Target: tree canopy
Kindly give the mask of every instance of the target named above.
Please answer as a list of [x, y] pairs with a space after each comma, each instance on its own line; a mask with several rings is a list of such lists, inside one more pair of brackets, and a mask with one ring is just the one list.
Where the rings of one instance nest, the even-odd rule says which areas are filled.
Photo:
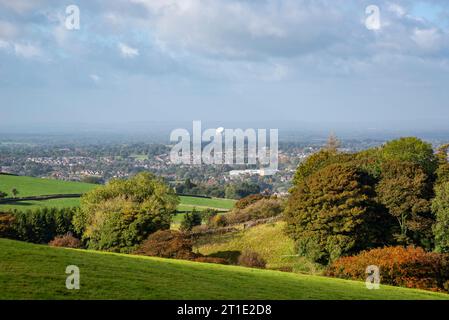
[[179, 201], [173, 190], [160, 179], [149, 173], [141, 173], [127, 180], [116, 179], [103, 186], [99, 187], [84, 195], [81, 200], [81, 208], [73, 220], [78, 231], [82, 234], [82, 238], [87, 244], [89, 248], [94, 249], [114, 251], [131, 251], [151, 233], [161, 229], [169, 229], [172, 215], [175, 211]]

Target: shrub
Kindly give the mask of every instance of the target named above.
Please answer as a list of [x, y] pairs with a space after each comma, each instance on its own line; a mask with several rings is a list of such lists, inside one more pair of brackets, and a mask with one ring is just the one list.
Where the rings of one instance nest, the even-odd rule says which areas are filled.
[[207, 222], [210, 219], [218, 214], [219, 211], [214, 209], [208, 208], [201, 212], [201, 216], [202, 220]]
[[61, 236], [56, 236], [53, 240], [49, 242], [49, 245], [55, 247], [78, 248], [82, 248], [81, 242], [78, 238], [74, 237], [70, 232], [66, 234]]
[[227, 259], [214, 257], [201, 256], [203, 257], [199, 257], [192, 259], [192, 261], [197, 262], [208, 263], [223, 264], [227, 265], [228, 263]]
[[136, 249], [150, 234], [158, 230], [169, 229], [172, 215], [176, 209], [179, 199], [171, 188], [160, 179], [149, 173], [141, 173], [127, 180], [114, 179], [106, 185], [97, 188], [84, 195], [81, 199], [81, 209], [74, 219], [74, 223], [78, 232], [82, 233], [82, 240], [86, 242], [90, 249], [103, 250], [119, 252], [129, 252]]
[[425, 251], [419, 247], [398, 247], [388, 247], [362, 252], [356, 256], [346, 257], [340, 258], [332, 263], [326, 270], [326, 275], [340, 278], [358, 280], [365, 280], [367, 276], [365, 272], [368, 266], [373, 265], [379, 267], [380, 272], [381, 284], [384, 284], [437, 291], [448, 291], [449, 277], [449, 254], [430, 253]]
[[196, 256], [192, 251], [192, 241], [181, 232], [173, 230], [160, 230], [150, 235], [147, 240], [143, 243], [135, 253], [150, 256], [154, 256], [166, 258], [189, 259], [195, 258]]
[[243, 209], [234, 209], [233, 211], [226, 215], [226, 217], [228, 224], [233, 224], [240, 223], [252, 220], [262, 219], [271, 217], [276, 216], [282, 214], [284, 208], [284, 204], [283, 200], [274, 198], [272, 199], [263, 198], [249, 205]]
[[259, 268], [265, 268], [266, 266], [266, 261], [256, 252], [248, 250], [242, 252], [238, 259], [238, 264], [242, 266], [248, 267]]
[[239, 200], [235, 203], [234, 208], [239, 209], [243, 209], [256, 202], [264, 198], [266, 198], [268, 197], [261, 194], [252, 194], [254, 195], [250, 195]]
[[12, 214], [5, 213], [1, 213], [0, 216], [0, 237], [5, 238], [15, 238], [14, 226], [15, 220], [15, 216]]
[[193, 227], [201, 225], [202, 221], [202, 217], [201, 214], [194, 209], [191, 213], [186, 213], [184, 216], [180, 226], [180, 230], [185, 231], [191, 231]]
[[210, 219], [209, 220], [207, 225], [211, 228], [217, 228], [224, 227], [228, 225], [228, 222], [225, 216], [223, 215], [219, 215], [215, 216]]

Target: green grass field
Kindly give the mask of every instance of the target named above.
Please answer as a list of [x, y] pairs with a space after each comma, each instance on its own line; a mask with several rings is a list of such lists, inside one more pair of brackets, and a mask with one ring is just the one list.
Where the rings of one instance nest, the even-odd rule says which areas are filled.
[[[18, 176], [0, 175], [0, 191], [7, 192], [11, 197], [11, 191], [14, 187], [20, 192], [18, 197], [58, 194], [70, 194], [85, 193], [97, 187], [99, 185], [83, 183], [57, 180], [36, 178], [32, 177]], [[181, 202], [177, 211], [183, 212], [192, 211], [194, 207], [199, 211], [209, 208], [225, 211], [229, 210], [234, 204], [235, 200], [212, 198], [213, 199], [182, 196], [180, 198]], [[56, 207], [58, 208], [79, 206], [79, 199], [57, 199], [41, 201], [33, 201], [19, 202], [12, 204], [8, 204], [0, 205], [0, 210], [21, 209], [19, 210], [33, 209], [37, 207]], [[175, 217], [179, 220], [183, 218], [181, 215]]]
[[[383, 286], [378, 290], [368, 290], [364, 283], [316, 276], [310, 276], [274, 271], [173, 260], [60, 248], [55, 248], [3, 239], [0, 239], [0, 299], [236, 299], [240, 300], [255, 299], [394, 299], [449, 299], [448, 295], [416, 290]], [[80, 290], [67, 290], [65, 286], [66, 277], [65, 270], [68, 265], [77, 265], [80, 269]]]
[[194, 249], [203, 254], [226, 258], [236, 261], [240, 253], [245, 250], [251, 250], [260, 254], [266, 260], [268, 269], [286, 270], [301, 273], [318, 274], [323, 270], [320, 265], [313, 263], [302, 257], [297, 256], [295, 250], [294, 241], [285, 234], [283, 230], [286, 222], [277, 222], [273, 223], [259, 225], [252, 228], [230, 233], [203, 236], [198, 239], [195, 244]]
[[0, 190], [7, 193], [12, 197], [11, 191], [14, 187], [20, 192], [18, 196], [22, 197], [40, 195], [63, 194], [75, 194], [88, 192], [99, 185], [76, 182], [65, 181], [49, 179], [33, 178], [35, 177], [18, 176], [0, 175]]
[[208, 208], [212, 208], [220, 210], [226, 211], [232, 208], [236, 201], [230, 199], [208, 198], [201, 198], [184, 196], [180, 196], [181, 204], [184, 208], [191, 208], [196, 207], [198, 210]]

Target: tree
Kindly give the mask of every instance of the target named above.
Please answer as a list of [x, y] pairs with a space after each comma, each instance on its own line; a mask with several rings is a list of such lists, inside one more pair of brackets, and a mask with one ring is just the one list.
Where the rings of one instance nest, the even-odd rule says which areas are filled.
[[446, 144], [439, 147], [436, 154], [436, 157], [438, 161], [438, 167], [436, 171], [437, 180], [436, 183], [438, 185], [446, 182], [449, 181], [449, 169], [448, 154], [449, 144]]
[[293, 180], [293, 184], [297, 185], [306, 178], [321, 169], [331, 164], [338, 163], [343, 163], [351, 161], [353, 159], [354, 155], [346, 153], [339, 153], [335, 150], [324, 149], [311, 155], [304, 161], [299, 165], [295, 173]]
[[128, 252], [133, 250], [150, 234], [158, 230], [170, 228], [171, 215], [175, 212], [179, 199], [170, 187], [151, 173], [141, 173], [127, 180], [116, 179], [85, 194], [81, 199], [81, 210], [74, 216], [74, 224], [78, 232], [82, 233], [82, 239], [90, 249], [104, 250], [120, 252]]
[[382, 156], [385, 161], [396, 161], [409, 162], [420, 166], [428, 176], [429, 178], [433, 178], [438, 164], [437, 159], [432, 148], [431, 144], [425, 142], [415, 137], [407, 137], [391, 141], [385, 144], [382, 149]]
[[190, 231], [196, 226], [201, 225], [202, 221], [202, 215], [194, 208], [191, 213], [187, 213], [185, 214], [182, 222], [181, 223], [180, 230], [185, 231]]
[[12, 193], [14, 198], [16, 198], [19, 193], [19, 191], [15, 188], [14, 187], [11, 191], [11, 193]]
[[6, 198], [8, 195], [7, 193], [0, 191], [0, 199]]
[[237, 199], [241, 199], [252, 194], [256, 194], [260, 193], [260, 187], [257, 183], [247, 182], [246, 181], [241, 183], [227, 186], [226, 189], [226, 198]]
[[377, 228], [386, 228], [389, 224], [387, 215], [378, 209], [374, 201], [374, 189], [371, 181], [368, 176], [353, 166], [342, 164], [332, 164], [319, 170], [305, 179], [293, 188], [284, 213], [287, 224], [287, 232], [296, 242], [300, 254], [308, 257], [316, 262], [326, 263], [345, 254], [354, 253], [371, 246], [375, 246], [382, 242], [383, 230]]
[[421, 240], [428, 241], [431, 237], [431, 226], [433, 222], [430, 213], [430, 207], [431, 185], [429, 184], [427, 175], [419, 165], [413, 163], [400, 161], [390, 161], [383, 164], [381, 179], [377, 187], [377, 192], [379, 200], [389, 211], [389, 212], [397, 221], [400, 231], [396, 236], [399, 243], [406, 244], [410, 242], [417, 242], [422, 245]]
[[434, 236], [435, 234], [435, 248], [437, 252], [449, 253], [449, 182], [444, 182], [436, 187], [436, 195], [432, 202], [432, 210], [436, 217], [436, 222], [433, 228]]
[[334, 133], [331, 133], [329, 137], [328, 138], [327, 143], [325, 147], [325, 150], [336, 153], [338, 149], [340, 146], [340, 142], [337, 138]]

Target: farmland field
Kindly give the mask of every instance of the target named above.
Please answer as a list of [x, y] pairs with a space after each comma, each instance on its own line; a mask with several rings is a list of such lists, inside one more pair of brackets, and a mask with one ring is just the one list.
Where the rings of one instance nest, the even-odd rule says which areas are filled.
[[[97, 187], [99, 185], [76, 182], [65, 181], [30, 177], [20, 176], [0, 175], [0, 190], [10, 194], [12, 189], [15, 188], [19, 191], [18, 197], [58, 194], [72, 194], [85, 193]], [[178, 211], [183, 212], [192, 211], [194, 207], [199, 211], [209, 208], [225, 211], [229, 210], [235, 202], [234, 200], [213, 198], [200, 198], [185, 196], [180, 196], [181, 203], [178, 207]], [[32, 209], [38, 207], [56, 207], [58, 208], [79, 206], [79, 199], [67, 198], [69, 199], [56, 199], [41, 201], [27, 201], [0, 205], [0, 210], [19, 209]], [[174, 218], [183, 219], [181, 214]]]
[[[411, 289], [383, 286], [378, 290], [368, 290], [362, 282], [274, 271], [210, 264], [100, 252], [49, 247], [4, 239], [0, 239], [0, 299], [238, 299], [358, 299], [449, 299], [448, 295]], [[65, 270], [68, 265], [77, 265], [80, 269], [80, 290], [66, 290], [65, 285], [66, 277]]]
[[201, 198], [184, 196], [180, 196], [181, 203], [184, 208], [192, 208], [194, 207], [198, 209], [205, 208], [212, 208], [221, 210], [226, 211], [232, 208], [236, 200], [227, 199], [211, 198]]
[[99, 185], [76, 182], [65, 181], [49, 179], [44, 179], [31, 177], [21, 176], [0, 175], [0, 190], [7, 193], [11, 196], [11, 191], [14, 187], [20, 192], [18, 196], [22, 197], [40, 195], [63, 194], [75, 194], [88, 192]]

